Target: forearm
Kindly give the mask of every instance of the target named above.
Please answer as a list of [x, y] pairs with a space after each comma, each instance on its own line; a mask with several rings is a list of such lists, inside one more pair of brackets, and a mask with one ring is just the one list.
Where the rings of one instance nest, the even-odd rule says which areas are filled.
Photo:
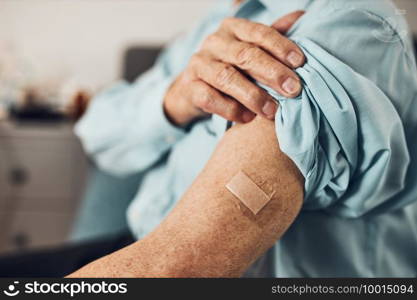
[[[90, 265], [73, 275], [77, 277], [104, 276], [126, 277], [235, 277], [239, 276], [282, 235], [297, 215], [303, 198], [303, 179], [294, 165], [280, 150], [276, 140], [273, 122], [258, 118], [248, 124], [234, 127], [226, 134], [205, 168], [175, 208], [159, 227], [141, 241]], [[224, 187], [239, 171], [243, 171], [263, 190], [273, 198], [256, 216]]]
[[[99, 95], [93, 100], [87, 112], [76, 126], [75, 131], [80, 138], [86, 151], [95, 161], [100, 168], [116, 175], [127, 175], [145, 170], [157, 161], [179, 140], [185, 135], [184, 131], [171, 125], [164, 115], [162, 104], [162, 99], [171, 80], [163, 75], [160, 67], [156, 68], [132, 85], [122, 83]], [[151, 84], [156, 82], [160, 84]]]

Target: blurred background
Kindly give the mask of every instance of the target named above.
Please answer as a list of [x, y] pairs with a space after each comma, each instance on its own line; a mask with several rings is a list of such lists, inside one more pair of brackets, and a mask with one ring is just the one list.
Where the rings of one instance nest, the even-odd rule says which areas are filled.
[[[125, 209], [137, 188], [135, 176], [122, 180], [100, 172], [88, 161], [72, 131], [73, 124], [84, 108], [85, 103], [96, 93], [116, 80], [123, 78], [130, 81], [151, 66], [162, 46], [185, 31], [198, 21], [213, 4], [214, 0], [0, 0], [0, 254], [59, 245], [71, 241], [78, 241], [121, 231], [126, 227], [124, 214]], [[417, 33], [417, 0], [395, 0], [400, 12], [408, 18], [413, 35]]]

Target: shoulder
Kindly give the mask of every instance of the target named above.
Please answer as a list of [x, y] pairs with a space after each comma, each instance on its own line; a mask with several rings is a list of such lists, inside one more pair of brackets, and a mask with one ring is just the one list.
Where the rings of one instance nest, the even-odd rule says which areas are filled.
[[342, 30], [348, 33], [371, 38], [376, 38], [383, 42], [398, 42], [402, 44], [407, 44], [406, 40], [409, 36], [409, 29], [405, 17], [406, 11], [400, 9], [390, 0], [315, 0], [310, 6], [306, 14], [307, 18], [314, 18], [320, 22], [331, 25], [330, 29], [336, 32]]
[[[290, 32], [290, 37], [296, 40], [307, 39], [312, 41], [326, 51], [361, 74], [377, 83], [383, 84], [391, 74], [395, 71], [399, 74], [403, 73], [408, 68], [415, 68], [415, 58], [408, 27], [404, 17], [404, 12], [395, 7], [390, 0], [351, 0], [347, 1], [337, 0], [315, 0], [307, 9], [306, 13]], [[392, 63], [393, 58], [401, 63], [394, 65]]]

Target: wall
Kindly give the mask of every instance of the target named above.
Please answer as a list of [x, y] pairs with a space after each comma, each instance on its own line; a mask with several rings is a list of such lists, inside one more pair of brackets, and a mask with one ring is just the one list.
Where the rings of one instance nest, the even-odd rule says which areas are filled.
[[414, 33], [417, 33], [417, 1], [415, 0], [395, 0], [396, 5], [401, 9], [402, 9], [406, 12], [406, 16], [409, 23], [410, 27]]
[[[177, 35], [199, 19], [215, 1], [213, 0], [31, 0], [0, 0], [0, 51], [2, 46], [20, 57], [24, 58], [30, 67], [32, 77], [41, 78], [52, 78], [71, 79], [89, 86], [94, 87], [110, 82], [119, 76], [122, 53], [127, 46], [135, 44], [163, 44]], [[398, 0], [399, 6], [406, 10], [413, 29], [417, 32], [417, 0]]]
[[88, 82], [92, 87], [112, 80], [119, 75], [120, 62], [123, 51], [130, 44], [162, 44], [171, 39], [199, 19], [213, 1], [191, 0], [49, 0], [0, 0], [0, 43], [8, 43], [9, 48], [11, 44], [16, 51], [28, 61], [35, 64], [32, 69], [39, 75], [43, 77], [58, 76], [66, 77], [75, 74], [79, 82]]

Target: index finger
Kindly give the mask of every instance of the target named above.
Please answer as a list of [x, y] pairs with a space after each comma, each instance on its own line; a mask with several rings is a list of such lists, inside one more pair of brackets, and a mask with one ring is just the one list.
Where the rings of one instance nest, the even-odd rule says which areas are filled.
[[261, 47], [283, 63], [292, 68], [297, 68], [303, 65], [305, 61], [305, 56], [299, 47], [293, 42], [279, 33], [276, 29], [259, 23], [255, 23], [245, 19], [233, 18], [227, 18], [224, 22], [225, 27], [238, 39], [245, 42], [255, 44]]

